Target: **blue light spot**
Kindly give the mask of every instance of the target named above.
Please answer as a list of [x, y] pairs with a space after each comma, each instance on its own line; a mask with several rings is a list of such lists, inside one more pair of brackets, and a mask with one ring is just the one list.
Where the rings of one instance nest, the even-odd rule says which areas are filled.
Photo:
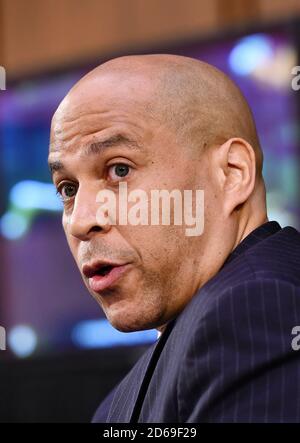
[[100, 320], [89, 320], [78, 323], [74, 328], [72, 332], [72, 340], [75, 345], [82, 348], [104, 348], [116, 346], [120, 346], [135, 345], [153, 343], [157, 340], [157, 331], [152, 329], [152, 330], [141, 331], [126, 333], [121, 332], [112, 327], [106, 318]]
[[25, 180], [18, 183], [14, 185], [10, 192], [10, 200], [13, 205], [20, 209], [27, 210], [37, 210], [62, 211], [62, 204], [56, 194], [54, 185], [50, 183], [44, 183], [36, 181], [29, 180]]
[[29, 219], [25, 215], [17, 213], [11, 212], [9, 211], [2, 216], [0, 220], [0, 230], [2, 235], [6, 238], [10, 240], [14, 240], [19, 238], [23, 236], [26, 232], [29, 226]]
[[232, 50], [229, 56], [229, 65], [233, 72], [239, 75], [243, 76], [251, 74], [254, 70], [268, 61], [272, 59], [273, 56], [272, 43], [269, 38], [262, 34], [256, 34], [241, 39]]
[[17, 356], [22, 358], [27, 357], [33, 353], [36, 348], [37, 342], [37, 337], [35, 332], [30, 326], [24, 325], [18, 325], [11, 329], [8, 335], [8, 343], [10, 348]]

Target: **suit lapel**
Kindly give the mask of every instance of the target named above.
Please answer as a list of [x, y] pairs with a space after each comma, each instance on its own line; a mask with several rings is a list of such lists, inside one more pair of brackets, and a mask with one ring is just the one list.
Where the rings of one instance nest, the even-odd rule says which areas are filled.
[[117, 387], [113, 398], [107, 418], [108, 423], [119, 423], [137, 422], [146, 392], [156, 365], [160, 354], [172, 328], [175, 321], [171, 321], [168, 325], [166, 329], [155, 343], [145, 352], [132, 369]]
[[107, 423], [117, 423], [119, 422], [124, 423], [129, 422], [133, 411], [140, 388], [150, 361], [157, 343], [154, 343], [143, 355], [138, 361], [132, 369], [116, 388], [107, 418]]
[[154, 371], [158, 361], [161, 353], [170, 334], [170, 333], [174, 326], [176, 319], [170, 321], [165, 330], [157, 342], [150, 359], [149, 360], [147, 368], [144, 374], [143, 380], [136, 400], [130, 422], [133, 423], [137, 423], [140, 414], [144, 399]]

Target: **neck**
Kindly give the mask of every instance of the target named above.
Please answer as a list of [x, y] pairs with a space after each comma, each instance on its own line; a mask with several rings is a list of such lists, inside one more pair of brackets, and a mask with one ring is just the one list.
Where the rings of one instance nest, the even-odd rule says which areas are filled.
[[258, 227], [265, 223], [269, 221], [266, 212], [262, 212], [260, 215], [252, 217], [241, 223], [237, 234], [236, 241], [232, 250], [254, 230]]

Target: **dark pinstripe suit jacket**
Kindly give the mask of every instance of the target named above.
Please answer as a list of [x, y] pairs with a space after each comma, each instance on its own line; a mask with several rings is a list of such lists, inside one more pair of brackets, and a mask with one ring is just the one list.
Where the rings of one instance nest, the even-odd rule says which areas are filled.
[[199, 290], [179, 316], [171, 322], [156, 343], [151, 346], [135, 365], [129, 373], [99, 407], [94, 417], [93, 422], [229, 422], [287, 422], [300, 421], [300, 352], [292, 349], [292, 328], [300, 323], [300, 233], [291, 227], [281, 228], [277, 222], [267, 222], [250, 233], [232, 252], [219, 272]]

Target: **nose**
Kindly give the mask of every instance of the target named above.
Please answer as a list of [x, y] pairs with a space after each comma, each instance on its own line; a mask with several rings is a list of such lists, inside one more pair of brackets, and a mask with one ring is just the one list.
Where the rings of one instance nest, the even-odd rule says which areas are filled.
[[64, 215], [64, 225], [67, 233], [72, 236], [82, 241], [87, 241], [91, 239], [91, 237], [97, 233], [101, 232], [105, 233], [112, 227], [107, 223], [101, 223], [101, 219], [96, 216], [99, 205], [96, 201], [97, 189], [79, 187], [76, 194], [73, 207], [71, 213], [67, 215]]

